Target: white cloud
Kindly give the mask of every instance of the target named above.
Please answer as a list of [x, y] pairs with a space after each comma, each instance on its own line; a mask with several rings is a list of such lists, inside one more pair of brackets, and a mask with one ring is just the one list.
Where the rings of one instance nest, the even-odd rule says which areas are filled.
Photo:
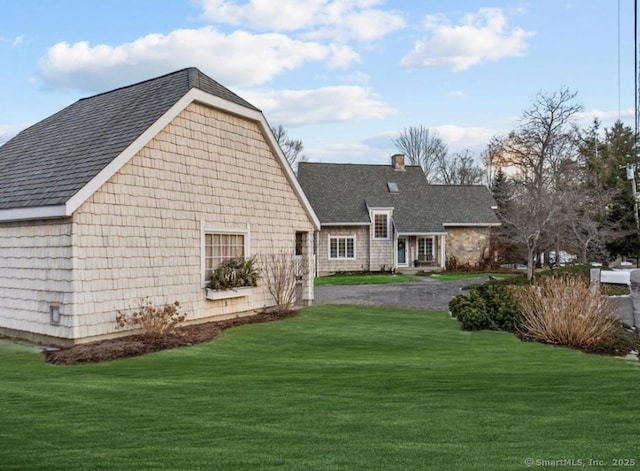
[[242, 91], [241, 95], [250, 102], [262, 109], [270, 122], [282, 124], [286, 126], [335, 122], [363, 119], [380, 119], [398, 112], [374, 96], [370, 89], [357, 86], [348, 86], [331, 86], [310, 90], [252, 91]]
[[593, 110], [582, 112], [576, 114], [576, 118], [583, 121], [592, 121], [597, 118], [602, 121], [614, 121], [620, 118], [621, 120], [630, 118], [634, 118], [635, 114], [633, 107], [619, 111], [604, 111], [595, 109]]
[[535, 34], [518, 27], [508, 29], [507, 24], [507, 17], [500, 8], [481, 8], [475, 13], [465, 15], [459, 24], [455, 25], [444, 15], [427, 15], [423, 25], [430, 35], [416, 42], [412, 51], [402, 59], [402, 67], [410, 68], [448, 67], [455, 71], [461, 71], [483, 62], [500, 60], [507, 57], [520, 56], [524, 55], [527, 48], [526, 39]]
[[338, 68], [345, 68], [353, 63], [362, 61], [360, 57], [354, 50], [347, 46], [333, 44], [329, 46], [331, 52], [331, 56], [328, 63], [328, 66], [333, 69]]
[[20, 45], [24, 42], [25, 36], [23, 35], [18, 35], [20, 36], [15, 37], [12, 42], [11, 47], [14, 48], [18, 47]]
[[243, 3], [233, 0], [200, 0], [203, 10], [203, 18], [216, 22], [246, 27], [256, 30], [265, 31], [299, 32], [309, 39], [328, 39], [340, 41], [356, 40], [361, 41], [370, 41], [378, 39], [394, 31], [405, 27], [406, 23], [402, 16], [395, 12], [374, 7], [384, 2], [380, 0], [280, 0], [276, 2], [272, 0], [251, 0]]
[[268, 0], [252, 0], [246, 3], [242, 4], [233, 0], [202, 0], [203, 18], [217, 22], [235, 25], [245, 24], [249, 27], [256, 29], [282, 31], [292, 31], [307, 28], [313, 24], [317, 15], [325, 3], [325, 0], [308, 0], [304, 2], [293, 0], [280, 0], [276, 2]]
[[328, 61], [331, 67], [345, 66], [360, 58], [346, 47], [331, 47], [315, 42], [295, 40], [281, 34], [251, 34], [240, 30], [226, 35], [211, 27], [205, 27], [200, 29], [183, 29], [174, 31], [166, 35], [150, 34], [131, 42], [115, 46], [100, 44], [93, 46], [84, 41], [71, 44], [64, 42], [58, 43], [51, 47], [40, 61], [39, 73], [48, 85], [57, 88], [84, 90], [102, 90], [163, 74], [176, 69], [195, 65], [224, 84], [230, 86], [245, 86], [265, 83], [281, 73], [297, 68], [310, 61]]
[[4, 144], [7, 141], [24, 129], [29, 126], [26, 124], [0, 124], [0, 145]]
[[366, 143], [362, 144], [356, 143], [338, 143], [327, 147], [305, 147], [305, 155], [308, 155], [310, 161], [316, 162], [333, 163], [351, 163], [374, 164], [383, 164], [389, 162], [389, 153], [377, 148], [368, 146]]
[[12, 39], [10, 39], [4, 36], [0, 36], [0, 43], [10, 43], [10, 46], [12, 49], [17, 47], [23, 43], [25, 39], [25, 35], [21, 35], [17, 36]]
[[447, 93], [448, 96], [458, 97], [462, 97], [466, 95], [465, 94], [463, 91], [459, 90], [452, 90]]
[[475, 126], [467, 127], [455, 125], [440, 125], [431, 127], [430, 129], [437, 131], [440, 136], [449, 147], [450, 152], [454, 152], [465, 149], [476, 149], [483, 148], [494, 135], [498, 134], [498, 130], [480, 126]]

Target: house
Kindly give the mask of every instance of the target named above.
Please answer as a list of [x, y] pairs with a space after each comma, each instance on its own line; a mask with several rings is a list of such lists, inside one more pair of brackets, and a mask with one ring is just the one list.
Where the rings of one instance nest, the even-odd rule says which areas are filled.
[[[221, 261], [231, 256], [257, 256], [259, 262], [270, 254], [289, 253], [312, 259], [313, 235], [320, 225], [260, 110], [196, 69], [190, 68], [83, 99], [23, 131], [0, 148], [0, 333], [65, 346], [120, 335], [115, 322], [116, 311], [131, 308], [144, 296], [158, 305], [178, 300], [192, 323], [241, 315], [272, 305], [263, 280], [252, 290], [220, 292], [208, 297], [204, 288], [208, 276]], [[311, 273], [302, 275], [302, 302], [309, 303], [314, 299]]]
[[405, 166], [403, 154], [395, 154], [390, 165], [336, 164], [301, 162], [298, 167], [298, 179], [321, 223], [321, 229], [317, 241], [317, 275], [346, 271], [372, 271], [396, 269], [407, 272], [419, 269], [432, 270], [443, 270], [448, 261], [473, 265], [488, 257], [490, 229], [500, 224], [494, 212], [495, 203], [488, 189], [481, 185], [465, 186], [427, 185], [424, 173], [420, 166]]

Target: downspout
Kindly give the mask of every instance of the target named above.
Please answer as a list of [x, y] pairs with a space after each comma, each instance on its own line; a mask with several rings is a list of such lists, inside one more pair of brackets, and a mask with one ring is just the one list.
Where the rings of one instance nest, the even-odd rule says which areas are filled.
[[391, 223], [391, 227], [393, 231], [393, 245], [392, 249], [393, 253], [393, 264], [392, 271], [394, 274], [397, 270], [398, 266], [398, 251], [397, 247], [398, 241], [398, 234], [397, 229], [393, 220], [392, 218]]
[[319, 241], [319, 237], [320, 231], [314, 231], [314, 243], [313, 247], [314, 263], [314, 277], [318, 277], [319, 271], [319, 260], [318, 253]]

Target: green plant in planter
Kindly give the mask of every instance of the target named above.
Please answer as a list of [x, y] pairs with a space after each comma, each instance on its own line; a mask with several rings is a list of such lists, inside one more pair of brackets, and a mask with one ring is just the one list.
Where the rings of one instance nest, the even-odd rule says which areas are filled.
[[234, 258], [227, 260], [215, 269], [207, 286], [209, 289], [222, 291], [242, 287], [255, 287], [260, 277], [260, 269], [256, 266], [255, 257], [246, 259], [242, 258]]

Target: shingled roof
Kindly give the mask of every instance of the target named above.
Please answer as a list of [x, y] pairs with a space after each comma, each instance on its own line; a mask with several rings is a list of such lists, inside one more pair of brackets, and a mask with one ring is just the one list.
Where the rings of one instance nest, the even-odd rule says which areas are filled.
[[255, 107], [195, 68], [187, 68], [156, 78], [80, 100], [55, 114], [24, 130], [0, 147], [0, 210], [54, 206], [62, 205], [86, 185], [194, 87], [236, 105], [259, 113]]
[[489, 189], [483, 185], [426, 185], [425, 191], [427, 199], [433, 207], [435, 212], [441, 215], [444, 226], [469, 225], [498, 225], [499, 221], [495, 213], [496, 203]]
[[[335, 164], [300, 162], [298, 166], [298, 179], [321, 223], [325, 225], [337, 225], [370, 224], [368, 208], [393, 208], [393, 220], [398, 232], [405, 234], [432, 233], [444, 233], [446, 225], [495, 225], [499, 223], [492, 209], [495, 203], [488, 189], [481, 185], [463, 186], [427, 185], [423, 170], [418, 166], [406, 166], [404, 171], [396, 170], [390, 165]], [[397, 183], [398, 193], [391, 192], [387, 183]]]

